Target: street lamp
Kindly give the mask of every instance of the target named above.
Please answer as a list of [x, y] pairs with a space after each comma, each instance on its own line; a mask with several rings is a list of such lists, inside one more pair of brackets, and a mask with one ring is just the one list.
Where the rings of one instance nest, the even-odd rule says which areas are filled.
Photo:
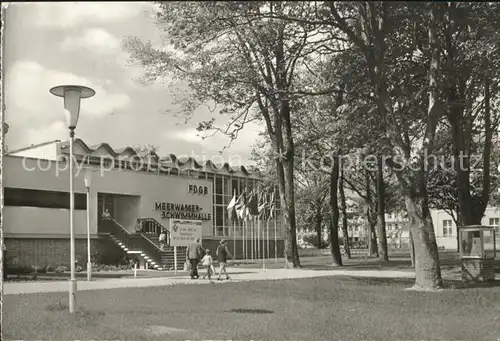
[[86, 189], [86, 205], [87, 211], [86, 209], [87, 232], [87, 280], [91, 282], [92, 270], [91, 254], [90, 233], [90, 191], [92, 175], [92, 171], [89, 169], [87, 169], [84, 175], [84, 181]]
[[73, 153], [74, 131], [76, 128], [79, 116], [80, 108], [80, 102], [82, 98], [88, 98], [95, 95], [95, 91], [92, 89], [87, 87], [74, 85], [63, 85], [50, 88], [50, 93], [58, 97], [63, 97], [66, 120], [70, 131], [70, 159], [69, 163], [70, 179], [70, 262], [71, 275], [69, 289], [69, 312], [72, 313], [76, 310], [76, 301], [77, 283], [75, 275], [75, 249], [74, 226], [74, 196], [73, 183], [74, 179], [73, 168]]

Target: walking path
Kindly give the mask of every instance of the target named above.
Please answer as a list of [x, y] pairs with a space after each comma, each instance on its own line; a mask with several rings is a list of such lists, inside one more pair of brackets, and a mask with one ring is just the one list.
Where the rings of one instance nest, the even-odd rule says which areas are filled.
[[[353, 270], [345, 269], [319, 270], [291, 269], [270, 269], [266, 270], [258, 269], [241, 269], [231, 268], [229, 274], [231, 278], [230, 281], [224, 281], [221, 283], [268, 280], [291, 279], [333, 276], [374, 277], [385, 278], [414, 278], [414, 273], [406, 271], [376, 270]], [[78, 291], [98, 290], [107, 289], [162, 286], [184, 284], [209, 284], [211, 281], [200, 279], [192, 280], [188, 275], [175, 277], [131, 278], [96, 279], [95, 281], [78, 280]], [[59, 281], [29, 282], [8, 282], [3, 284], [3, 295], [16, 294], [60, 292], [64, 292], [68, 291], [68, 280], [57, 280]]]
[[[406, 278], [410, 279], [415, 277], [414, 271], [405, 270], [384, 270], [380, 269], [366, 270], [360, 270], [345, 268], [334, 268], [327, 270], [293, 269], [267, 269], [267, 270], [251, 268], [229, 268], [230, 281], [213, 281], [213, 283], [220, 284], [224, 283], [269, 280], [292, 279], [337, 276], [363, 277], [382, 278]], [[177, 276], [172, 276], [172, 274], [164, 274], [169, 277], [142, 277], [149, 271], [145, 270], [137, 273], [142, 276], [134, 279], [133, 275], [121, 278], [97, 278], [90, 282], [83, 278], [78, 280], [78, 291], [100, 290], [107, 289], [145, 287], [163, 286], [185, 284], [210, 284], [210, 281], [201, 279], [193, 280], [185, 273], [181, 273]], [[68, 291], [68, 280], [59, 280], [55, 281], [25, 282], [8, 282], [3, 284], [3, 295], [16, 294], [41, 293], [58, 292], [64, 292]], [[455, 271], [442, 271], [443, 279], [447, 279], [460, 280], [460, 274]], [[500, 280], [500, 274], [496, 274], [496, 280]], [[202, 270], [199, 274], [203, 274]]]

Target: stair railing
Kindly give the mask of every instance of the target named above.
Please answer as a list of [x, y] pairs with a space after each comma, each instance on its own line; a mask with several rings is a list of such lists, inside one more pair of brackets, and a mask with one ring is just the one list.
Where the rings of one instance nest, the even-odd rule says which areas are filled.
[[[132, 234], [124, 227], [114, 219], [111, 217], [103, 217], [102, 220], [107, 226], [104, 230], [114, 235], [122, 242], [123, 242], [128, 249], [133, 249], [141, 246], [137, 244], [137, 240], [133, 238]], [[110, 227], [112, 224], [113, 228]]]
[[162, 230], [165, 231], [166, 237], [165, 244], [168, 248], [170, 245], [170, 233], [167, 228], [166, 228], [154, 218], [138, 218], [137, 221], [137, 227], [136, 231], [140, 232], [141, 235], [153, 244], [159, 248], [156, 243], [153, 242], [149, 237], [153, 236], [158, 238]]

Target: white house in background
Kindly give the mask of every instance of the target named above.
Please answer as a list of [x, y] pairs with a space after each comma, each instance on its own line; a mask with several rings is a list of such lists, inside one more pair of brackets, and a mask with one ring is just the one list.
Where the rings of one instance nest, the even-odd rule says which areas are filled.
[[[457, 232], [456, 225], [452, 217], [443, 210], [431, 210], [431, 215], [438, 247], [441, 248], [453, 250], [457, 248]], [[386, 225], [386, 230], [389, 244], [396, 245], [400, 245], [408, 242], [409, 238], [408, 220], [402, 213], [389, 213], [385, 215]], [[481, 225], [496, 226], [496, 230], [497, 244], [500, 245], [500, 209], [495, 207], [488, 207], [481, 222]], [[367, 233], [363, 215], [358, 213], [358, 217], [350, 219], [349, 236], [355, 238], [362, 239], [367, 237]], [[338, 230], [341, 237], [343, 231]]]
[[[431, 210], [432, 219], [433, 221], [435, 234], [438, 247], [443, 247], [446, 249], [457, 249], [457, 232], [456, 225], [452, 217], [443, 210]], [[496, 226], [496, 232], [497, 240], [500, 240], [500, 209], [496, 207], [488, 207], [485, 212], [481, 224], [491, 226]]]

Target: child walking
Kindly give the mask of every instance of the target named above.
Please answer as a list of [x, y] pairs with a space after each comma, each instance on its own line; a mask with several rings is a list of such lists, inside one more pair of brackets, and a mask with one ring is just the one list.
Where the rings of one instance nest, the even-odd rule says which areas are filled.
[[208, 249], [205, 250], [205, 255], [202, 260], [202, 265], [205, 266], [206, 266], [206, 272], [203, 276], [203, 280], [204, 279], [208, 276], [208, 279], [211, 280], [211, 276], [213, 272], [215, 275], [215, 271], [213, 265], [213, 260], [210, 254], [210, 250]]

